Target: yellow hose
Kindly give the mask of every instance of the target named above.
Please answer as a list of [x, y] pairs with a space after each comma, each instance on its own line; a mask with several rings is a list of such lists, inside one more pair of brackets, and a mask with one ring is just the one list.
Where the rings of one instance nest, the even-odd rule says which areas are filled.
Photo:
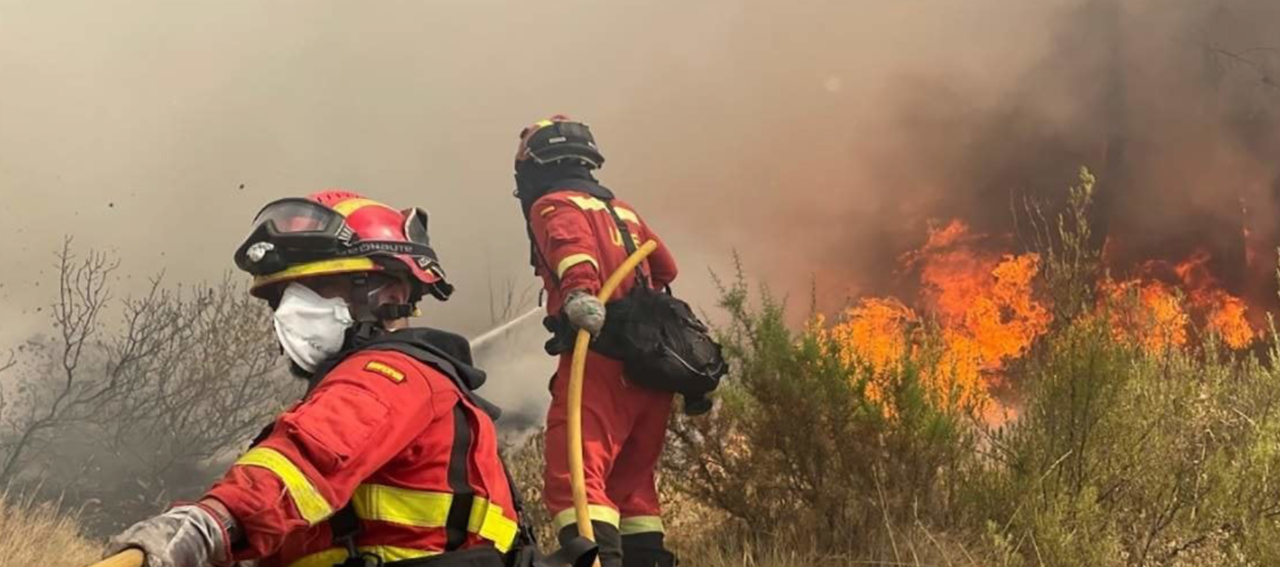
[[[581, 410], [583, 380], [587, 353], [591, 337], [587, 331], [583, 330], [577, 334], [572, 362], [568, 398], [568, 450], [572, 492], [580, 535], [594, 542], [594, 531], [590, 519], [583, 466]], [[601, 302], [607, 302], [619, 286], [657, 247], [656, 241], [649, 241], [628, 257], [603, 285], [598, 296]], [[144, 553], [136, 549], [130, 549], [95, 564], [90, 567], [142, 567], [145, 559]]]
[[89, 567], [141, 567], [144, 565], [145, 555], [141, 550], [135, 549], [129, 549], [124, 551], [91, 566]]
[[[572, 492], [579, 534], [590, 540], [595, 540], [593, 527], [591, 523], [586, 492], [583, 459], [582, 432], [582, 395], [586, 358], [591, 336], [586, 330], [580, 330], [577, 335], [572, 360], [568, 397], [567, 417], [568, 421], [568, 453]], [[639, 264], [657, 248], [657, 241], [648, 241], [626, 259], [613, 273], [603, 285], [598, 296], [601, 302], [607, 302], [624, 279], [630, 276]]]

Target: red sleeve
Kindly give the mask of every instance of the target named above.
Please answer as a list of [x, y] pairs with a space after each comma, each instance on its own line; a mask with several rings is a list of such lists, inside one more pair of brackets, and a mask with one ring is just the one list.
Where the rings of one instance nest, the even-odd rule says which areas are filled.
[[647, 259], [652, 279], [655, 287], [664, 287], [674, 282], [678, 274], [678, 269], [674, 257], [666, 245], [660, 238], [649, 226], [647, 222], [643, 223], [646, 240], [652, 240], [658, 243], [658, 247]]
[[237, 559], [260, 558], [278, 550], [288, 535], [324, 521], [348, 502], [358, 484], [396, 456], [433, 421], [432, 389], [426, 373], [433, 371], [401, 353], [374, 351], [353, 355], [328, 374], [307, 400], [279, 417], [270, 436], [243, 456], [206, 495], [223, 503], [244, 529], [245, 548], [237, 549]]
[[559, 280], [560, 293], [565, 294], [575, 290], [584, 290], [594, 295], [599, 292], [602, 283], [600, 273], [600, 255], [589, 219], [580, 208], [551, 197], [538, 200], [531, 209], [531, 227], [538, 246], [547, 263], [544, 269], [553, 271], [552, 275]]

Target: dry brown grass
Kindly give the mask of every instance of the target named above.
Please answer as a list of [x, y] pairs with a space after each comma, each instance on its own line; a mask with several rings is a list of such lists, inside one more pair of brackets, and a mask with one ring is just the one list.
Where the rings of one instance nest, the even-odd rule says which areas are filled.
[[102, 553], [101, 545], [81, 535], [76, 518], [60, 511], [52, 504], [37, 504], [29, 499], [16, 497], [10, 494], [0, 493], [0, 567], [25, 567], [36, 566], [59, 567], [82, 567], [98, 560]]
[[933, 532], [921, 526], [893, 529], [894, 537], [868, 555], [857, 556], [824, 554], [815, 551], [815, 541], [797, 541], [794, 535], [775, 535], [751, 532], [746, 526], [724, 524], [702, 532], [690, 538], [680, 533], [669, 534], [670, 545], [680, 558], [682, 564], [703, 567], [796, 567], [820, 565], [824, 566], [907, 567], [1009, 567], [1008, 563], [972, 555], [965, 545], [943, 534]]

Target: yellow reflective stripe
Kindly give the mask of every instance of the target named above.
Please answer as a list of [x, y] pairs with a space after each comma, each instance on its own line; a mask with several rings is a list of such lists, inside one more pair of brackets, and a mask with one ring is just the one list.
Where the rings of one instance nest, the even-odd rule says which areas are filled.
[[274, 449], [259, 447], [251, 450], [238, 459], [234, 465], [265, 468], [281, 479], [299, 512], [309, 524], [315, 525], [332, 515], [333, 511], [330, 505], [316, 489], [309, 479], [286, 457]]
[[[595, 197], [569, 196], [568, 199], [579, 208], [585, 211], [607, 210], [605, 203], [601, 200]], [[615, 206], [614, 209], [621, 219], [635, 223], [640, 225], [640, 221], [637, 214], [629, 209]]]
[[374, 205], [390, 208], [379, 202], [368, 199], [360, 198], [355, 198], [342, 201], [332, 206], [333, 210], [346, 217], [355, 211], [366, 206]]
[[[367, 484], [358, 486], [351, 499], [358, 518], [423, 528], [442, 528], [446, 526], [453, 495], [449, 493], [414, 490], [375, 484]], [[469, 516], [468, 531], [494, 543], [496, 548], [505, 553], [513, 543], [518, 531], [517, 523], [503, 515], [503, 509], [485, 498], [475, 497]]]
[[426, 528], [439, 528], [445, 526], [453, 496], [448, 493], [411, 490], [382, 485], [359, 485], [353, 496], [352, 501], [359, 518]]
[[472, 506], [468, 526], [468, 531], [494, 543], [496, 548], [501, 552], [505, 553], [509, 550], [518, 532], [518, 526], [516, 522], [506, 517], [501, 507], [482, 498], [477, 498]]
[[[375, 554], [385, 562], [389, 562], [398, 560], [415, 559], [437, 555], [442, 552], [390, 546], [359, 546], [357, 551]], [[331, 567], [342, 563], [348, 559], [348, 552], [341, 548], [335, 548], [305, 556], [289, 564], [288, 567]]]
[[[618, 511], [608, 506], [591, 504], [588, 508], [590, 519], [594, 522], [602, 522], [613, 526], [618, 527], [620, 523], [620, 515]], [[553, 524], [557, 532], [565, 527], [569, 525], [573, 525], [577, 523], [576, 512], [574, 508], [570, 508], [559, 512], [553, 517]]]
[[563, 277], [564, 273], [569, 269], [579, 264], [585, 263], [589, 263], [596, 267], [597, 271], [599, 270], [599, 264], [595, 258], [588, 254], [582, 253], [570, 255], [564, 258], [557, 267], [557, 278]]
[[348, 258], [315, 262], [293, 266], [279, 272], [255, 277], [253, 284], [255, 288], [287, 280], [309, 276], [353, 272], [375, 271], [377, 267], [373, 260], [369, 258]]
[[606, 210], [604, 202], [594, 197], [568, 196], [569, 200], [579, 208], [585, 211]]
[[664, 533], [664, 527], [660, 516], [634, 516], [621, 518], [619, 526], [619, 534], [624, 535], [653, 532]]
[[432, 551], [409, 548], [379, 545], [377, 546], [359, 546], [358, 549], [362, 552], [372, 553], [381, 558], [385, 562], [389, 562], [427, 557], [441, 554], [441, 551]]
[[288, 567], [332, 567], [340, 564], [348, 558], [348, 554], [345, 549], [335, 548], [304, 556], [288, 564]]
[[634, 212], [624, 208], [619, 207], [615, 207], [615, 210], [620, 218], [625, 221], [629, 221], [640, 225], [640, 221], [638, 217]]

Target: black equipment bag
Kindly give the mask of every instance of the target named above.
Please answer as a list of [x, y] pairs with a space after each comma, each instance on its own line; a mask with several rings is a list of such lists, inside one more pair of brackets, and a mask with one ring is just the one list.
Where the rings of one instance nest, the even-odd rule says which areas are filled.
[[645, 286], [636, 286], [625, 298], [609, 304], [605, 327], [593, 347], [597, 352], [623, 361], [628, 380], [647, 388], [678, 393], [687, 397], [700, 398], [715, 390], [728, 369], [720, 345], [709, 336], [708, 329], [696, 316], [688, 304], [668, 293], [653, 290]]
[[[716, 388], [728, 369], [721, 347], [709, 334], [709, 329], [696, 315], [688, 304], [673, 295], [669, 287], [663, 291], [653, 290], [641, 268], [637, 265], [634, 286], [624, 298], [608, 304], [605, 326], [592, 348], [600, 353], [623, 361], [627, 380], [647, 388], [685, 395], [687, 410], [690, 401], [700, 401]], [[604, 201], [618, 228], [628, 255], [636, 253], [636, 243], [625, 223], [619, 216], [610, 201]]]

